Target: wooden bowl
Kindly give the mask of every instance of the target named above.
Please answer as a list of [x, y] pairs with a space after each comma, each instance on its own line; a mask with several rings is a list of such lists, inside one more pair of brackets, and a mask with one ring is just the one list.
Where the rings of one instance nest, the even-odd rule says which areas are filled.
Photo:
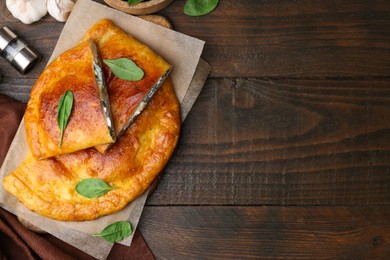
[[166, 7], [174, 1], [175, 0], [149, 0], [133, 5], [128, 5], [127, 1], [117, 0], [104, 0], [108, 5], [123, 12], [135, 15], [142, 15], [154, 13]]

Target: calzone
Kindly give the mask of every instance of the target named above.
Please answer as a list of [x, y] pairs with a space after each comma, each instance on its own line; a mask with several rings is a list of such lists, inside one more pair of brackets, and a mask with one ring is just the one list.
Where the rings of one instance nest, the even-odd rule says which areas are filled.
[[[17, 169], [4, 178], [3, 183], [4, 188], [19, 199], [27, 208], [49, 218], [66, 221], [79, 221], [90, 220], [119, 211], [145, 191], [162, 170], [171, 156], [178, 141], [180, 130], [180, 120], [179, 103], [169, 77], [153, 97], [150, 102], [130, 126], [126, 126], [128, 120], [137, 105], [150, 88], [170, 66], [160, 57], [149, 48], [125, 33], [108, 20], [102, 20], [91, 28], [78, 46], [62, 55], [76, 60], [87, 52], [87, 42], [91, 40], [95, 42], [103, 59], [112, 59], [123, 57], [131, 59], [144, 70], [145, 74], [141, 80], [133, 82], [118, 79], [105, 65], [105, 70], [114, 124], [122, 136], [107, 150], [101, 146], [103, 153], [99, 152], [95, 147], [91, 147], [50, 157], [45, 153], [37, 153], [39, 149], [32, 145], [27, 157]], [[37, 95], [35, 91], [30, 98], [42, 101], [32, 101], [35, 105], [52, 113], [53, 108], [63, 90], [72, 87], [72, 81], [80, 82], [79, 76], [92, 88], [93, 75], [82, 72], [82, 76], [75, 74], [69, 75], [65, 73], [62, 78], [73, 77], [73, 80], [66, 80], [67, 84], [60, 84], [62, 90], [41, 86], [43, 94]], [[51, 122], [42, 130], [34, 132], [31, 126], [41, 124], [34, 107], [29, 107], [27, 112], [32, 121], [27, 129], [27, 138], [34, 139], [38, 147], [47, 147], [49, 142], [58, 147], [59, 134], [58, 130], [53, 130], [55, 123]], [[78, 192], [76, 188], [80, 182], [93, 178], [101, 180], [112, 188], [106, 193], [96, 198], [89, 198]], [[63, 150], [66, 143], [78, 143], [78, 134], [75, 139], [71, 137], [85, 126], [70, 121], [63, 140]], [[94, 117], [98, 110], [97, 105], [87, 106], [78, 114], [74, 109], [70, 118], [80, 116], [87, 121], [89, 117]], [[103, 129], [104, 120], [95, 118], [96, 124], [88, 128], [91, 135]], [[56, 73], [43, 72], [45, 83], [58, 80]], [[32, 136], [40, 131], [52, 132], [54, 138], [50, 141], [46, 138]], [[65, 60], [61, 57], [56, 65], [60, 68]], [[113, 141], [108, 138], [101, 143], [109, 143]], [[56, 68], [55, 72], [62, 73]], [[41, 100], [45, 96], [45, 103]], [[83, 105], [82, 101], [77, 105]]]
[[[92, 39], [98, 47], [102, 60], [115, 60], [121, 58], [128, 58], [137, 64], [144, 72], [144, 77], [140, 80], [135, 81], [127, 80], [123, 80], [115, 76], [107, 65], [103, 64], [108, 87], [115, 131], [117, 136], [120, 136], [128, 126], [129, 121], [138, 106], [144, 97], [149, 91], [171, 67], [166, 61], [147, 46], [143, 44], [130, 35], [126, 33], [109, 20], [103, 19], [90, 28], [86, 33], [83, 40]], [[95, 146], [101, 152], [105, 152], [109, 146], [107, 145]]]
[[[155, 95], [149, 104], [125, 133], [105, 154], [101, 154], [95, 148], [91, 148], [73, 153], [45, 159], [37, 160], [30, 152], [22, 164], [13, 172], [4, 178], [3, 184], [6, 190], [14, 195], [28, 208], [40, 214], [54, 219], [66, 221], [75, 221], [92, 220], [104, 215], [110, 214], [119, 211], [145, 191], [167, 163], [174, 149], [178, 139], [180, 127], [179, 105], [170, 80], [167, 80]], [[100, 178], [114, 189], [97, 198], [87, 198], [77, 193], [75, 187], [79, 182], [89, 178]]]
[[[25, 126], [27, 139], [32, 155], [36, 158], [40, 159], [67, 153], [73, 152], [101, 144], [111, 143], [115, 141], [115, 136], [114, 131], [110, 131], [103, 110], [96, 81], [95, 81], [92, 63], [92, 53], [88, 41], [84, 41], [62, 54], [50, 64], [46, 68], [37, 80], [32, 89], [30, 97], [24, 117]], [[61, 141], [61, 130], [58, 123], [58, 107], [62, 96], [68, 90], [73, 93], [73, 103], [71, 112], [68, 123], [64, 131], [62, 143]]]

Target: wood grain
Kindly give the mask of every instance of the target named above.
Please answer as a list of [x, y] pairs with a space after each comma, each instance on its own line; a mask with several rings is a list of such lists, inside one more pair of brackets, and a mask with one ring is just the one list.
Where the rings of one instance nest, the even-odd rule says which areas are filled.
[[[163, 204], [178, 205], [182, 204], [245, 205], [257, 204], [278, 205], [388, 205], [390, 200], [389, 153], [389, 102], [390, 96], [388, 88], [389, 66], [389, 1], [346, 1], [341, 3], [333, 1], [223, 1], [212, 14], [202, 17], [188, 17], [182, 13], [183, 1], [176, 1], [161, 12], [169, 17], [177, 30], [206, 40], [205, 57], [214, 68], [211, 76], [184, 125], [179, 145], [154, 196], [149, 200], [150, 205]], [[1, 58], [0, 64], [6, 80], [0, 86], [0, 92], [26, 102], [32, 85], [44, 67], [53, 50], [63, 25], [47, 16], [40, 21], [28, 26], [1, 18], [0, 22], [8, 25], [24, 38], [43, 55], [43, 60], [34, 71], [26, 75], [20, 75]], [[326, 65], [325, 56], [320, 53], [299, 58], [308, 59], [297, 68], [297, 57], [291, 56], [298, 45], [305, 54], [318, 47], [335, 56]], [[283, 62], [278, 58], [266, 59], [269, 66], [260, 65], [266, 61], [255, 53], [276, 56], [283, 52]], [[328, 49], [321, 48], [331, 42], [334, 46]], [[340, 57], [336, 55], [340, 50], [344, 53]]]
[[148, 203], [150, 205], [189, 205], [337, 205], [389, 205], [390, 199], [390, 101], [390, 91], [387, 80], [270, 80], [248, 79], [209, 79], [183, 126], [178, 148], [166, 169], [161, 181]]
[[353, 207], [349, 208], [337, 207], [238, 207], [146, 207], [139, 226], [147, 242], [157, 259], [372, 259], [386, 259], [390, 254], [390, 207], [370, 208]]
[[[181, 137], [176, 152], [168, 164], [157, 188], [148, 200], [139, 227], [157, 259], [388, 259], [390, 254], [390, 87], [390, 1], [338, 0], [269, 0], [220, 1], [217, 9], [208, 15], [200, 17], [190, 17], [183, 14], [184, 0], [176, 0], [168, 7], [157, 13], [169, 18], [176, 31], [207, 41], [202, 56], [212, 67], [210, 77], [183, 125]], [[1, 11], [0, 24], [7, 25], [24, 38], [43, 55], [42, 63], [27, 75], [21, 75], [1, 58], [0, 63], [5, 79], [0, 85], [0, 92], [26, 102], [32, 85], [44, 68], [55, 46], [63, 26], [49, 16], [38, 22], [28, 26], [16, 21], [9, 13]], [[4, 10], [4, 4], [0, 4], [0, 10]]]
[[380, 1], [348, 0], [344, 1], [300, 0], [296, 1], [286, 0], [269, 1], [261, 0], [221, 1], [215, 11], [208, 15], [200, 17], [189, 17], [183, 14], [184, 1], [176, 1], [160, 13], [172, 20], [176, 30], [206, 41], [203, 58], [212, 65], [212, 77], [290, 77], [318, 77], [322, 78], [337, 77], [374, 77], [389, 76], [390, 66], [390, 1]]
[[[211, 77], [246, 77], [269, 78], [377, 78], [390, 77], [390, 33], [390, 1], [375, 1], [351, 0], [341, 1], [336, 0], [294, 1], [287, 0], [269, 1], [248, 0], [238, 1], [221, 1], [216, 10], [208, 15], [200, 17], [190, 17], [183, 13], [184, 1], [176, 0], [168, 7], [157, 13], [169, 18], [177, 31], [199, 38], [206, 41], [203, 57], [212, 66]], [[28, 100], [31, 87], [43, 69], [53, 50], [63, 26], [48, 15], [33, 25], [25, 25], [8, 18], [6, 14], [0, 17], [0, 24], [7, 24], [25, 39], [42, 54], [44, 58], [36, 69], [27, 75], [20, 75], [1, 58], [0, 65], [6, 80], [1, 85], [0, 92], [11, 96], [25, 102]], [[96, 1], [104, 4], [103, 0]]]

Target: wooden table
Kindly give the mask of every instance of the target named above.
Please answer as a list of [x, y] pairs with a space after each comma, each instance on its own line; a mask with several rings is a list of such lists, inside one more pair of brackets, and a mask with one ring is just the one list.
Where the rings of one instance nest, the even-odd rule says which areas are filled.
[[[234, 1], [222, 0], [215, 12], [203, 17], [190, 17], [183, 14], [184, 1], [178, 0], [160, 13], [170, 19], [176, 30], [206, 41], [203, 57], [212, 67], [210, 77], [184, 124], [177, 150], [166, 168], [159, 185], [147, 202], [139, 228], [157, 258], [180, 259], [242, 259], [246, 258], [269, 259], [297, 258], [302, 259], [390, 259], [390, 1], [288, 0], [246, 0]], [[0, 86], [0, 92], [27, 102], [32, 84], [43, 69], [55, 45], [63, 25], [48, 16], [33, 25], [25, 26], [3, 12], [0, 25], [8, 25], [26, 39], [43, 54], [43, 60], [35, 70], [22, 77], [4, 61], [0, 61], [5, 80]]]

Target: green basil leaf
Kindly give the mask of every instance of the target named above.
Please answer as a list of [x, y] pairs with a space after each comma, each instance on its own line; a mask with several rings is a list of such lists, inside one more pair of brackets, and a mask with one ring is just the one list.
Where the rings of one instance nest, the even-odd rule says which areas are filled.
[[132, 233], [132, 227], [130, 223], [126, 221], [120, 221], [112, 223], [105, 228], [98, 234], [93, 234], [93, 236], [97, 236], [101, 237], [107, 241], [113, 243], [118, 242], [131, 235]]
[[145, 1], [143, 0], [127, 0], [128, 5], [134, 5], [138, 3]]
[[59, 144], [59, 148], [62, 144], [64, 132], [69, 120], [71, 113], [73, 105], [73, 95], [72, 91], [68, 90], [61, 96], [57, 109], [57, 118], [59, 129], [60, 127], [61, 135]]
[[88, 198], [96, 198], [101, 196], [105, 194], [109, 191], [114, 189], [102, 180], [98, 178], [88, 178], [79, 182], [76, 186], [76, 191], [81, 195]]
[[204, 15], [209, 13], [215, 9], [219, 2], [219, 0], [187, 0], [184, 6], [184, 13], [190, 16], [199, 16]]
[[131, 60], [127, 58], [118, 58], [120, 59], [113, 60], [103, 59], [104, 63], [109, 66], [109, 67], [114, 74], [114, 75], [123, 80], [128, 80], [135, 81], [139, 80], [143, 78], [144, 74], [143, 70], [139, 67]]

